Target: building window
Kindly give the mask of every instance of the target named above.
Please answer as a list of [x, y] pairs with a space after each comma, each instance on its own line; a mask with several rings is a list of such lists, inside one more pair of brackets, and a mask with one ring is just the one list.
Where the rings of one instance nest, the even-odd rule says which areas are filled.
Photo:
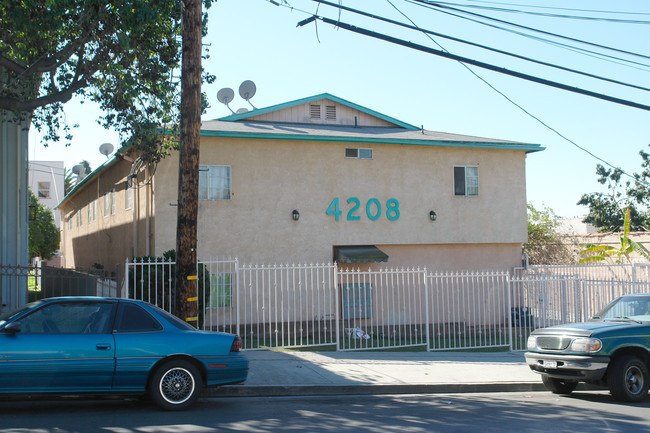
[[478, 166], [454, 166], [454, 192], [456, 196], [478, 196], [479, 190]]
[[128, 179], [125, 183], [125, 209], [128, 210], [132, 208], [132, 191], [131, 184], [129, 180]]
[[199, 200], [231, 200], [231, 167], [222, 165], [201, 165], [199, 169]]
[[116, 193], [115, 188], [112, 188], [110, 194], [110, 213], [111, 215], [115, 215], [116, 213]]
[[50, 182], [38, 182], [38, 198], [42, 198], [46, 199], [50, 198]]
[[232, 285], [233, 275], [230, 273], [220, 273], [216, 274], [212, 274], [210, 278], [210, 308], [228, 308], [232, 307]]
[[373, 159], [373, 149], [369, 148], [345, 148], [345, 158], [362, 159]]
[[108, 217], [110, 212], [110, 200], [109, 193], [105, 193], [104, 198], [104, 217]]

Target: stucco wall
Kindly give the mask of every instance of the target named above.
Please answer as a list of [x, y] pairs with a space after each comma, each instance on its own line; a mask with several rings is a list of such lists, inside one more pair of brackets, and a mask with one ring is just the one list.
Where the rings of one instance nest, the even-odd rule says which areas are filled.
[[[461, 253], [454, 254], [453, 264], [459, 269], [481, 268], [481, 256], [492, 264], [499, 257], [496, 267], [520, 265], [520, 244], [526, 241], [525, 152], [518, 150], [492, 150], [476, 148], [413, 146], [380, 144], [253, 140], [202, 137], [200, 153], [201, 164], [231, 165], [232, 171], [232, 199], [228, 201], [201, 201], [199, 207], [199, 257], [236, 256], [245, 262], [273, 263], [288, 262], [331, 262], [333, 245], [421, 245], [425, 251], [429, 245], [449, 245], [452, 250], [461, 245], [492, 245], [470, 258]], [[161, 161], [156, 172], [156, 215], [155, 226], [157, 255], [175, 246], [176, 207], [168, 205], [177, 201], [177, 153]], [[454, 197], [452, 168], [456, 165], [479, 166], [479, 197]], [[344, 147], [374, 148], [373, 160], [344, 158]], [[377, 199], [383, 208], [380, 217], [373, 222], [366, 214], [366, 205], [371, 198]], [[399, 200], [399, 218], [392, 222], [386, 215], [388, 199]], [[348, 198], [358, 198], [361, 206], [354, 215], [360, 218], [356, 221], [348, 221]], [[335, 198], [339, 199], [341, 214], [339, 221], [325, 212]], [[295, 209], [301, 213], [299, 221], [292, 221], [291, 212]], [[429, 219], [429, 210], [437, 212], [437, 220], [433, 222]], [[432, 253], [432, 262], [446, 256]], [[370, 213], [375, 215], [377, 208], [371, 203]], [[505, 250], [495, 256], [494, 249]]]
[[[65, 267], [77, 267], [88, 268], [98, 264], [109, 270], [121, 269], [127, 257], [146, 255], [147, 242], [146, 199], [148, 189], [144, 183], [144, 172], [140, 172], [132, 187], [132, 204], [130, 209], [126, 209], [125, 194], [126, 180], [131, 168], [131, 161], [119, 160], [93, 178], [80, 190], [60, 207], [63, 215], [62, 232], [62, 253]], [[104, 215], [104, 196], [109, 193], [115, 187], [115, 214]], [[93, 201], [96, 207], [96, 219], [88, 221], [88, 208]], [[77, 225], [77, 211], [82, 214], [82, 225]], [[151, 204], [148, 209], [151, 213]]]

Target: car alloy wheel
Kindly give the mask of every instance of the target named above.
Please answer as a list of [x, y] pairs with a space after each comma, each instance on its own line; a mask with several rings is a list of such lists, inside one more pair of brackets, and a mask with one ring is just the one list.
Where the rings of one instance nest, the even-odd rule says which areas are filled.
[[195, 366], [187, 361], [179, 360], [177, 361], [170, 361], [160, 366], [156, 371], [152, 379], [150, 386], [150, 393], [153, 400], [162, 408], [168, 410], [181, 410], [190, 406], [198, 396], [202, 387], [201, 377]]

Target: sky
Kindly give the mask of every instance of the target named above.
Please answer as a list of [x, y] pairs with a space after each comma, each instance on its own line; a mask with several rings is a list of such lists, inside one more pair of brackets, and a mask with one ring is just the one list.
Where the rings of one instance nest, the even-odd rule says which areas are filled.
[[[279, 7], [266, 0], [218, 0], [208, 11], [208, 34], [203, 43], [209, 57], [202, 66], [217, 77], [215, 83], [203, 86], [211, 106], [202, 118], [206, 120], [231, 115], [230, 109], [216, 100], [217, 90], [229, 86], [238, 95], [238, 88], [245, 79], [255, 81], [257, 92], [250, 102], [258, 109], [326, 92], [372, 110], [430, 130], [539, 144], [546, 150], [528, 154], [526, 164], [527, 201], [537, 208], [550, 207], [558, 216], [569, 218], [587, 215], [588, 208], [576, 204], [583, 194], [607, 190], [597, 182], [596, 165], [602, 162], [578, 147], [631, 174], [642, 170], [639, 152], [650, 144], [650, 111], [605, 101], [471, 66], [480, 79], [458, 62], [350, 32], [319, 21], [298, 28], [296, 23], [315, 14], [437, 49], [436, 42], [451, 53], [545, 79], [650, 106], [650, 92], [580, 76], [433, 36], [433, 41], [420, 32], [398, 27], [306, 0], [277, 0]], [[643, 0], [448, 0], [447, 4], [464, 5], [465, 10], [557, 34], [650, 57], [650, 2]], [[578, 45], [537, 33], [537, 37], [551, 38], [554, 44], [489, 27], [404, 0], [330, 0], [404, 23], [409, 17], [418, 27], [535, 59], [644, 87], [650, 87], [650, 59], [579, 45], [623, 60], [600, 58], [557, 46], [557, 42]], [[63, 142], [43, 144], [37, 131], [31, 130], [29, 160], [63, 160], [67, 169], [86, 159], [94, 169], [107, 159], [98, 150], [101, 143], [110, 142], [119, 147], [119, 135], [96, 124], [101, 112], [91, 104], [74, 99], [65, 105], [67, 123], [80, 125], [68, 147]], [[645, 22], [641, 23], [581, 20], [470, 8], [466, 6], [517, 9], [552, 14], [567, 14]], [[237, 95], [230, 106], [233, 110], [252, 107]], [[568, 9], [612, 12], [608, 14], [572, 11]], [[523, 33], [522, 28], [506, 27]]]

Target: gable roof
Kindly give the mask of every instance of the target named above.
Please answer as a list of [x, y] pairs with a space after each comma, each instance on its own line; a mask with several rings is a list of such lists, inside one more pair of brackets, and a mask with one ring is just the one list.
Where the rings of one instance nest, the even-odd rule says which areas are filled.
[[320, 94], [288, 102], [246, 112], [227, 116], [217, 119], [221, 121], [237, 121], [247, 119], [272, 112], [283, 110], [321, 100], [326, 99], [385, 121], [401, 128], [412, 130], [416, 130], [420, 128], [386, 115], [327, 93]]
[[[214, 120], [202, 121], [200, 135], [204, 137], [219, 137], [284, 140], [354, 143], [367, 144], [390, 144], [430, 146], [519, 150], [527, 153], [545, 150], [540, 144], [534, 144], [425, 130], [415, 126], [327, 93], [317, 95], [242, 113], [230, 115]], [[355, 126], [335, 124], [305, 123], [294, 123], [263, 121], [253, 118], [266, 114], [288, 109], [320, 100], [328, 100], [377, 118], [394, 126]], [[84, 186], [106, 169], [121, 159], [118, 155], [129, 149], [130, 144], [125, 144], [114, 156], [105, 162], [82, 180], [64, 197], [57, 207], [61, 207], [68, 201]]]
[[[200, 136], [259, 139], [340, 142], [375, 144], [390, 144], [499, 149], [522, 150], [528, 153], [544, 150], [539, 144], [534, 144], [449, 133], [430, 131], [415, 126], [327, 93], [317, 95], [242, 113], [234, 114], [217, 119], [202, 122]], [[275, 113], [323, 100], [328, 100], [378, 119], [389, 126], [361, 126], [341, 124], [329, 124], [306, 122], [291, 122], [269, 121], [268, 113]]]

